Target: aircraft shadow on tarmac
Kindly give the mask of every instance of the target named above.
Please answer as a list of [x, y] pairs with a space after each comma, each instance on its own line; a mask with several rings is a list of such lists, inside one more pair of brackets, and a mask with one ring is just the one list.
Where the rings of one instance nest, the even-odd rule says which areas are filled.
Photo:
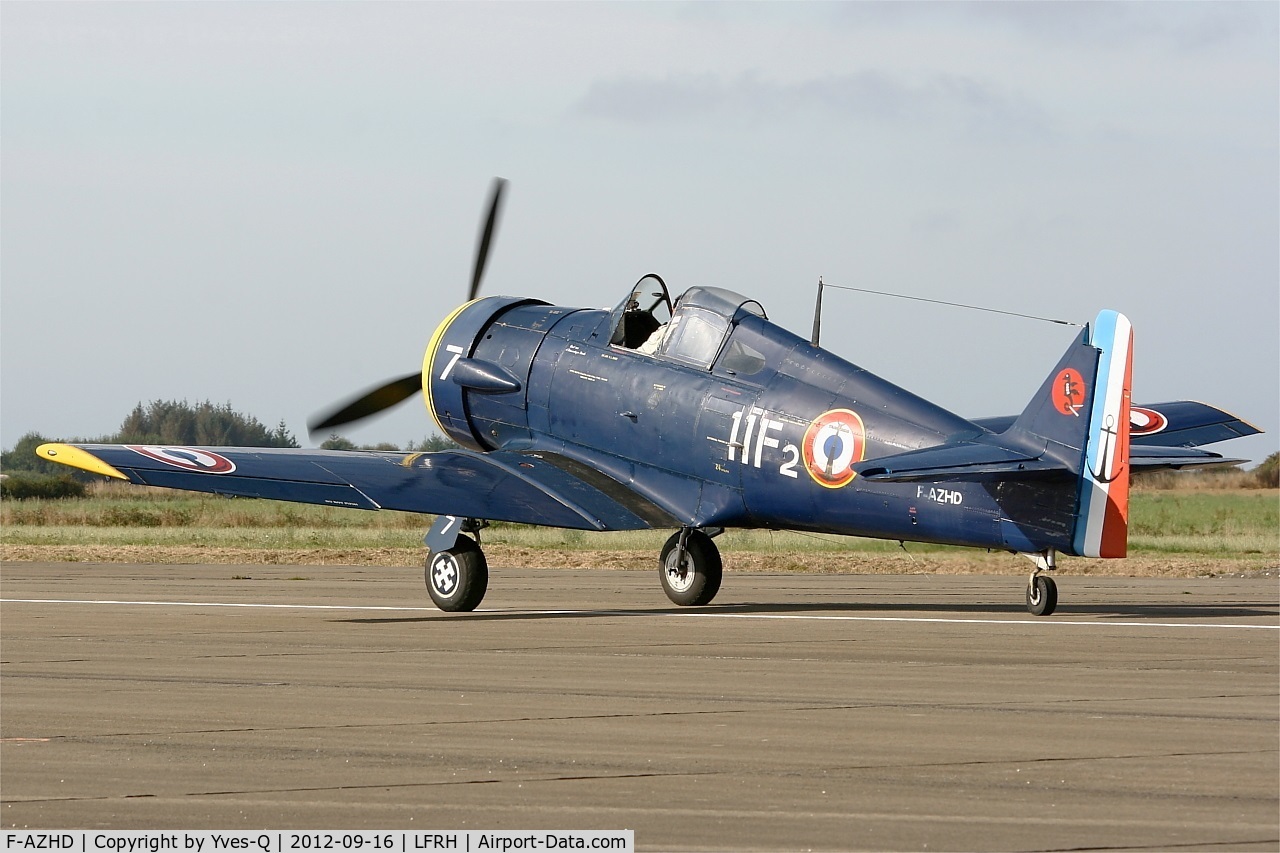
[[[850, 602], [778, 603], [746, 603], [704, 606], [699, 608], [597, 609], [554, 611], [484, 611], [461, 614], [441, 612], [425, 616], [356, 618], [333, 620], [361, 624], [389, 624], [437, 621], [443, 619], [463, 619], [467, 621], [517, 621], [635, 617], [653, 617], [679, 615], [790, 615], [795, 614], [868, 615], [920, 614], [922, 618], [939, 618], [949, 615], [976, 617], [1011, 614], [1026, 617], [1025, 608], [1020, 604], [971, 603], [882, 602]], [[1153, 619], [1280, 617], [1280, 605], [1270, 602], [1202, 605], [1144, 604], [1084, 604], [1059, 606], [1054, 616], [1045, 618], [1046, 623], [1074, 616], [1094, 616], [1106, 619]]]

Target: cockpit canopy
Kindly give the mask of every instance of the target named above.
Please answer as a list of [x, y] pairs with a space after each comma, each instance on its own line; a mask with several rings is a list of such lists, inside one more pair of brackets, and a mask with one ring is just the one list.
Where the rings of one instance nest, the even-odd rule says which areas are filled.
[[764, 318], [765, 312], [759, 303], [728, 290], [714, 287], [696, 287], [688, 290], [677, 303], [670, 323], [658, 348], [658, 354], [701, 368], [709, 368], [716, 359], [735, 319], [742, 313], [749, 313]]
[[742, 315], [749, 314], [768, 319], [759, 302], [726, 289], [714, 287], [694, 287], [686, 291], [672, 307], [666, 285], [658, 275], [651, 274], [642, 278], [614, 312], [616, 319], [610, 343], [641, 353], [669, 359], [703, 369], [709, 369], [720, 352], [733, 325]]

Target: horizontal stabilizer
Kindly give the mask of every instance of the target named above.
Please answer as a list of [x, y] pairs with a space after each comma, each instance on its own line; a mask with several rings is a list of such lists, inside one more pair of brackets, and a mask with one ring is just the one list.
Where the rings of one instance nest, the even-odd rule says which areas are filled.
[[1211, 466], [1240, 465], [1249, 460], [1226, 458], [1220, 454], [1194, 448], [1151, 446], [1131, 446], [1130, 457], [1130, 467], [1139, 472], [1146, 472], [1163, 469], [1179, 469]]
[[1069, 475], [1068, 469], [1061, 464], [1023, 451], [984, 444], [963, 444], [929, 448], [873, 459], [857, 467], [858, 475], [868, 480], [894, 482], [1002, 479], [1023, 477], [1034, 478]]
[[[1174, 401], [1161, 403], [1132, 405], [1130, 413], [1130, 440], [1132, 446], [1160, 446], [1193, 447], [1261, 433], [1260, 429], [1230, 413], [1210, 405], [1194, 401]], [[1016, 420], [1015, 415], [975, 419], [973, 423], [993, 433], [1002, 433]]]

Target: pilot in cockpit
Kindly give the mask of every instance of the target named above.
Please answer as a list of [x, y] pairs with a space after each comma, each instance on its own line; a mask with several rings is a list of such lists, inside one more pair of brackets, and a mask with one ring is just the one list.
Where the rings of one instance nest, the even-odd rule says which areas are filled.
[[654, 355], [659, 349], [671, 324], [660, 324], [648, 337], [648, 338], [634, 349], [638, 353], [648, 355]]
[[655, 330], [661, 325], [651, 312], [643, 310], [634, 296], [629, 300], [610, 343], [629, 349], [635, 350], [647, 341]]
[[616, 324], [609, 340], [611, 345], [625, 348], [646, 355], [654, 355], [661, 344], [666, 327], [661, 317], [671, 318], [672, 305], [665, 283], [658, 275], [650, 273], [642, 277], [633, 287], [619, 309], [615, 308]]

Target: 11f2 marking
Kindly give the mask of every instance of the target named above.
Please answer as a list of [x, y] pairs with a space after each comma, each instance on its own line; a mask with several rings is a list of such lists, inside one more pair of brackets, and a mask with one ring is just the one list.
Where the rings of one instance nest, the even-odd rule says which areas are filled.
[[[785, 423], [771, 418], [768, 412], [757, 407], [750, 407], [742, 411], [736, 411], [731, 416], [732, 428], [728, 444], [728, 460], [758, 468], [762, 467], [764, 447], [779, 448], [781, 441], [777, 438], [768, 434], [772, 431], [781, 431]], [[788, 458], [779, 466], [779, 474], [794, 478], [798, 476], [795, 468], [800, 456], [799, 448], [790, 443], [781, 448]]]

